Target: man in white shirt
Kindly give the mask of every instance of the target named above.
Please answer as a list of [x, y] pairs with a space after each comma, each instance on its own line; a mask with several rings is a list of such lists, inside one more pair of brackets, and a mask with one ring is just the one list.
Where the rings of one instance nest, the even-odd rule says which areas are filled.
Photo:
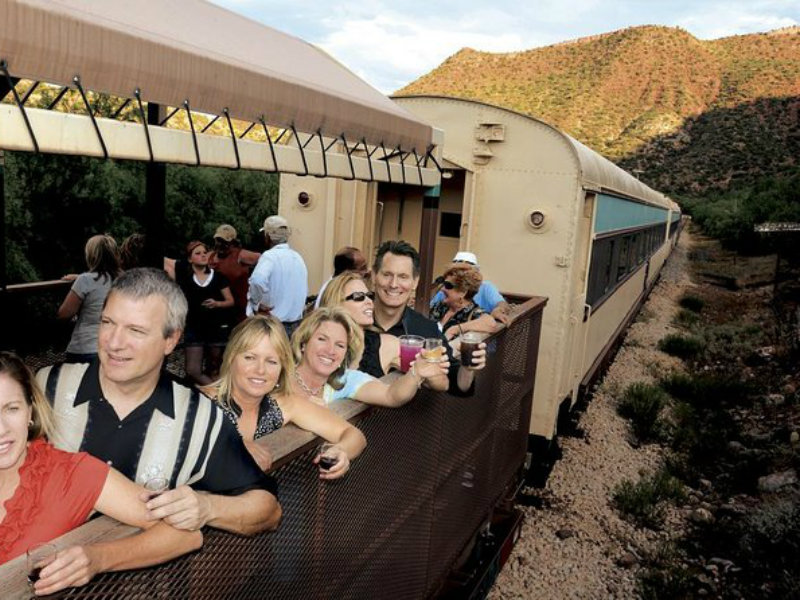
[[262, 229], [268, 250], [261, 255], [249, 280], [247, 315], [251, 316], [258, 313], [273, 315], [283, 323], [289, 336], [302, 318], [308, 290], [308, 276], [306, 266], [300, 254], [291, 248], [288, 243], [291, 231], [287, 220], [281, 216], [275, 215], [267, 218]]

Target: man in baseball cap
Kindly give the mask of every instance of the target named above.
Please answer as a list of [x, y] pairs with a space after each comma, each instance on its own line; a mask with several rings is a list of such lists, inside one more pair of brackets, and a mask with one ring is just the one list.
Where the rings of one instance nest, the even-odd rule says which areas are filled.
[[262, 254], [249, 280], [247, 315], [250, 316], [257, 313], [270, 314], [282, 321], [289, 337], [302, 318], [303, 312], [308, 291], [308, 278], [306, 266], [300, 254], [287, 244], [292, 231], [287, 220], [278, 214], [265, 218], [262, 230], [268, 250]]
[[209, 255], [209, 266], [218, 271], [228, 279], [234, 300], [235, 323], [242, 321], [246, 316], [248, 285], [251, 270], [260, 257], [259, 253], [243, 249], [235, 228], [229, 224], [220, 224], [214, 233], [214, 249]]
[[[495, 285], [484, 278], [476, 295], [474, 296], [473, 301], [483, 310], [489, 313], [498, 321], [504, 324], [508, 322], [509, 317], [510, 307]], [[452, 265], [471, 265], [475, 270], [479, 268], [477, 257], [474, 253], [465, 251], [458, 251], [452, 261]], [[431, 300], [430, 307], [444, 299], [444, 294], [440, 289]]]

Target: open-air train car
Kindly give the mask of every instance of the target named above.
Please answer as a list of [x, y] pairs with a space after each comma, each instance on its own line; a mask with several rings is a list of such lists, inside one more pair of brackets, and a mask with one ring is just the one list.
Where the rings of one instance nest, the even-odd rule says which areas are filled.
[[[441, 133], [381, 94], [315, 47], [201, 0], [47, 0], [0, 0], [0, 308], [6, 317], [0, 348], [18, 349], [6, 333], [9, 321], [21, 320], [14, 306], [36, 304], [55, 282], [8, 285], [5, 269], [3, 151], [47, 153], [144, 161], [146, 213], [139, 225], [150, 241], [149, 264], [161, 265], [166, 176], [171, 163], [313, 175], [295, 180], [333, 191], [353, 189], [370, 201], [362, 204], [356, 194], [336, 206], [351, 223], [327, 218], [315, 201], [294, 207], [311, 220], [294, 222], [308, 262], [317, 265], [334, 236], [349, 237], [365, 214], [378, 206], [374, 196], [382, 180], [389, 186], [383, 194], [420, 199], [438, 185]], [[398, 409], [378, 410], [345, 399], [332, 408], [346, 418], [357, 419], [370, 444], [345, 480], [327, 486], [313, 462], [319, 439], [290, 425], [257, 441], [270, 448], [284, 516], [277, 532], [245, 537], [207, 528], [204, 549], [152, 569], [101, 574], [84, 587], [67, 592], [70, 598], [316, 598], [431, 598], [491, 581], [518, 535], [521, 517], [512, 502], [523, 469], [543, 302], [537, 298], [527, 303], [507, 328], [494, 334], [495, 359], [479, 376], [469, 404], [462, 398], [421, 388], [418, 399]], [[56, 540], [60, 547], [122, 537], [132, 529], [101, 516]], [[24, 555], [0, 565], [0, 599], [30, 598]], [[46, 85], [55, 96], [49, 106], [33, 103], [29, 91]], [[116, 109], [113, 114], [97, 112], [97, 93], [108, 94]], [[25, 357], [31, 366], [42, 367], [59, 360], [51, 354]], [[179, 112], [191, 129], [173, 128], [170, 119]], [[227, 126], [216, 132], [206, 125], [217, 119]]]
[[[476, 252], [483, 275], [510, 297], [547, 296], [530, 431], [537, 441], [552, 440], [560, 411], [574, 404], [595, 376], [658, 275], [670, 253], [680, 221], [678, 205], [579, 142], [538, 119], [484, 103], [451, 98], [418, 96], [394, 98], [402, 107], [444, 132], [443, 174], [438, 205], [433, 273], [438, 276], [459, 249]], [[332, 254], [338, 246], [351, 243], [372, 252], [383, 239], [403, 238], [419, 244], [423, 208], [430, 199], [409, 198], [403, 190], [389, 184], [336, 186], [284, 175], [281, 188], [281, 208], [300, 229], [299, 245], [327, 245], [318, 262], [310, 266], [311, 277], [320, 281], [329, 274]], [[311, 200], [303, 206], [294, 201], [300, 191], [307, 191]], [[363, 212], [353, 211], [356, 201], [367, 206]], [[330, 235], [319, 229], [320, 221], [327, 223]], [[318, 229], [310, 233], [312, 218]], [[315, 218], [322, 211], [328, 218]]]

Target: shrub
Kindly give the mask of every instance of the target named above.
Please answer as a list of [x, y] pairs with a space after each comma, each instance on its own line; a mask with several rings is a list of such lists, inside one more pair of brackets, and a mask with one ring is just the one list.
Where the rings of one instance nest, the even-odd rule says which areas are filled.
[[685, 336], [677, 334], [671, 334], [659, 341], [658, 346], [659, 350], [671, 355], [684, 359], [693, 359], [703, 352], [706, 343], [700, 338], [692, 336]]
[[699, 318], [697, 313], [687, 309], [681, 309], [676, 315], [673, 321], [676, 325], [681, 326], [687, 328], [691, 328], [697, 325]]
[[663, 423], [660, 418], [661, 412], [667, 401], [667, 394], [658, 386], [637, 382], [629, 386], [625, 391], [617, 406], [617, 410], [620, 415], [630, 420], [633, 433], [639, 441], [644, 442], [659, 439], [663, 432]]
[[662, 525], [663, 521], [665, 506], [668, 501], [683, 501], [685, 497], [684, 485], [664, 468], [651, 475], [640, 474], [641, 478], [637, 483], [626, 479], [616, 486], [612, 494], [612, 501], [615, 506], [624, 516], [640, 526], [656, 529]]
[[705, 303], [702, 299], [696, 296], [689, 294], [682, 297], [679, 301], [679, 305], [683, 308], [696, 313], [700, 313], [704, 307]]

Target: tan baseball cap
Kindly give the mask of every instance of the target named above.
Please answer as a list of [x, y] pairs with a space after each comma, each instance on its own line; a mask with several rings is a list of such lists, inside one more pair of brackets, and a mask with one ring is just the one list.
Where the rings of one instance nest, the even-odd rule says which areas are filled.
[[213, 236], [214, 239], [220, 239], [226, 242], [231, 242], [237, 238], [237, 233], [234, 227], [228, 224], [221, 224], [216, 230]]
[[284, 217], [277, 215], [266, 217], [263, 227], [259, 231], [269, 234], [281, 233], [283, 229], [286, 234], [290, 233], [289, 223]]

